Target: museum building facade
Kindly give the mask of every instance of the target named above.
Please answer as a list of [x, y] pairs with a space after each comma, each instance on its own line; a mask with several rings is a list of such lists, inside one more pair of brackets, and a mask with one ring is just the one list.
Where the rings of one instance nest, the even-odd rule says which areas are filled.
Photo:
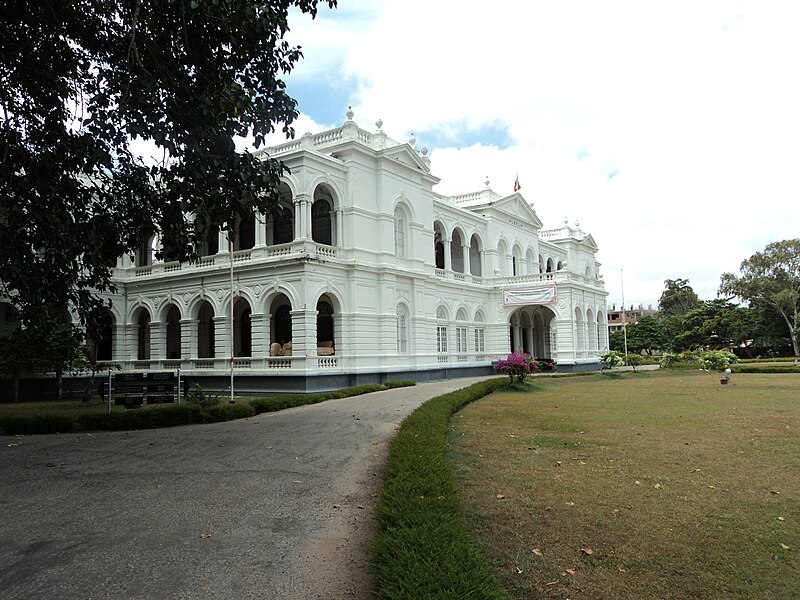
[[597, 244], [575, 224], [545, 230], [532, 205], [517, 191], [504, 197], [487, 187], [474, 193], [446, 197], [432, 190], [440, 180], [432, 174], [426, 148], [419, 151], [413, 138], [406, 144], [392, 140], [380, 128], [372, 132], [357, 127], [349, 110], [344, 126], [261, 150], [262, 155], [283, 161], [290, 170], [281, 180], [281, 210], [241, 222], [230, 241], [224, 232], [214, 232], [204, 243], [197, 263], [157, 261], [158, 236], [145, 240], [135, 256], [121, 258], [113, 275], [117, 288], [97, 348], [99, 359], [115, 361], [124, 370], [181, 370], [183, 376], [223, 388], [229, 372], [235, 373], [237, 391], [315, 390], [394, 379], [426, 379], [491, 373], [491, 363], [515, 349], [555, 361], [559, 372], [598, 369], [598, 354], [608, 347], [605, 287], [596, 258]]

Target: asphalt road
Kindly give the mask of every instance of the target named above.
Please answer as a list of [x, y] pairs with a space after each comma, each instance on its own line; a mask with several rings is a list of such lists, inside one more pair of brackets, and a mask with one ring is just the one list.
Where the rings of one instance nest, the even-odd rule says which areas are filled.
[[469, 385], [480, 378], [434, 382], [308, 406], [226, 423], [144, 431], [12, 437], [0, 436], [0, 596], [1, 600], [140, 599], [368, 599], [374, 588], [365, 551], [373, 530], [372, 510], [376, 503], [387, 444], [401, 420], [428, 398]]

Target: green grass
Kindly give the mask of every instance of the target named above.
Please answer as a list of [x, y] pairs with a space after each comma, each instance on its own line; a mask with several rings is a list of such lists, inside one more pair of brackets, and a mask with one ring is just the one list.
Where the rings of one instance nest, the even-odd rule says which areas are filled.
[[492, 599], [501, 600], [505, 597], [481, 556], [468, 539], [451, 473], [446, 440], [450, 415], [461, 407], [508, 383], [506, 378], [488, 380], [430, 400], [405, 419], [389, 447], [389, 454], [383, 476], [384, 485], [376, 512], [378, 530], [371, 548], [371, 562], [378, 581], [377, 598], [397, 600]]
[[731, 386], [720, 386], [718, 373], [666, 372], [628, 373], [616, 380], [601, 376], [556, 380], [540, 378], [529, 386], [529, 394], [497, 392], [465, 408], [452, 418], [451, 455], [462, 507], [474, 543], [484, 554], [511, 598], [795, 598], [800, 585], [800, 397], [794, 374], [736, 375]]

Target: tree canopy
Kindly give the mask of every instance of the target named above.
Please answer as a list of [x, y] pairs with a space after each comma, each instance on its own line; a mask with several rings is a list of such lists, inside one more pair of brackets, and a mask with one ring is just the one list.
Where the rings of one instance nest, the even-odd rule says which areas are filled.
[[721, 276], [720, 294], [739, 298], [746, 301], [762, 303], [772, 308], [780, 314], [786, 324], [792, 344], [795, 357], [800, 356], [800, 239], [792, 239], [768, 244], [762, 252], [757, 252], [741, 263], [739, 276], [727, 272]]
[[665, 280], [665, 289], [662, 293], [659, 300], [658, 307], [662, 315], [677, 315], [684, 314], [693, 309], [697, 308], [701, 303], [697, 295], [689, 284], [688, 279], [682, 279], [669, 279]]
[[[268, 213], [278, 202], [277, 184], [285, 166], [235, 149], [234, 136], [253, 136], [257, 148], [279, 123], [289, 138], [297, 104], [286, 92], [282, 79], [301, 57], [301, 50], [282, 39], [288, 30], [287, 13], [292, 6], [315, 17], [318, 3], [334, 7], [337, 0], [57, 0], [50, 2], [3, 2], [0, 14], [0, 277], [6, 295], [18, 309], [21, 322], [30, 327], [67, 307], [87, 321], [100, 304], [98, 293], [112, 288], [111, 273], [119, 256], [133, 253], [139, 244], [158, 230], [165, 257], [178, 260], [192, 259], [197, 242], [213, 225], [231, 231], [239, 218], [255, 210]], [[131, 149], [132, 140], [142, 140], [158, 147], [159, 159], [146, 163]]]

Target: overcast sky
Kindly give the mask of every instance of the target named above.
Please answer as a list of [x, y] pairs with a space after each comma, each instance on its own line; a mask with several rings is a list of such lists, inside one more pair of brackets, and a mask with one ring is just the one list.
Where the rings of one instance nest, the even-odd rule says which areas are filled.
[[342, 125], [347, 106], [352, 104], [358, 126], [371, 131], [380, 117], [385, 131], [397, 140], [407, 140], [413, 131], [419, 147], [428, 146], [432, 172], [443, 181], [434, 189], [447, 195], [481, 190], [486, 176], [496, 193], [510, 193], [517, 173], [525, 196], [548, 228], [575, 221], [596, 239], [610, 303], [620, 304], [622, 273], [626, 304], [656, 305], [665, 279], [686, 278], [703, 300], [715, 298], [721, 272], [737, 270], [741, 261], [771, 242], [800, 236], [800, 1], [604, 1], [340, 0], [337, 10], [322, 8], [316, 20], [295, 14], [288, 40], [302, 46], [305, 57], [287, 80], [289, 93], [298, 100], [302, 117], [296, 124], [297, 135]]

